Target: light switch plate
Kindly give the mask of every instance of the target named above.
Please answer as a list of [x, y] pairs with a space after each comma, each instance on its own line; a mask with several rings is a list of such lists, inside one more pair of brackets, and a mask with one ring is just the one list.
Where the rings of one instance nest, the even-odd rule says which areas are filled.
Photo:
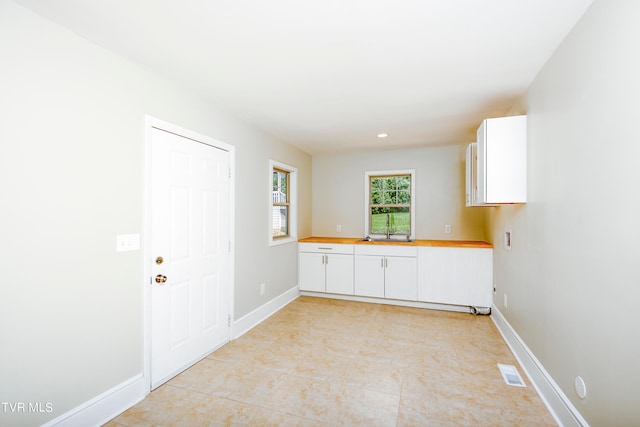
[[118, 252], [131, 251], [135, 251], [140, 249], [140, 234], [123, 234], [121, 235], [117, 235], [117, 242], [116, 251]]

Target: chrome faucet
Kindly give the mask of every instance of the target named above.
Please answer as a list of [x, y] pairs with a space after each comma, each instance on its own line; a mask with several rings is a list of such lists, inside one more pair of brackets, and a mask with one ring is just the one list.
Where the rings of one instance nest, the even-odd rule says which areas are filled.
[[390, 215], [388, 212], [386, 215], [386, 239], [389, 240], [390, 240], [390, 233], [391, 235], [390, 226]]

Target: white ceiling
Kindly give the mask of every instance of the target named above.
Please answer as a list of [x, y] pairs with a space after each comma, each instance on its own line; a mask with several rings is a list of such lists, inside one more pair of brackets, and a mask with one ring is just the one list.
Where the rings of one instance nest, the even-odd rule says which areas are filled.
[[[593, 0], [181, 0], [15, 0], [86, 38], [159, 74], [198, 91], [210, 101], [279, 138], [312, 154], [347, 150], [395, 148], [468, 142], [475, 140], [475, 131], [482, 119], [504, 115], [518, 97], [524, 93], [534, 77]], [[383, 131], [390, 135], [382, 141], [375, 135]]]

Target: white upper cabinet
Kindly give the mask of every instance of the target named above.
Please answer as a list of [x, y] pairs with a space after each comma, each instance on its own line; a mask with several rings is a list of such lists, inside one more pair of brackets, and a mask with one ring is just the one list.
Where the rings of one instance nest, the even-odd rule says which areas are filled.
[[467, 154], [467, 171], [467, 206], [475, 206], [501, 204], [526, 203], [527, 194], [526, 171], [526, 146], [527, 122], [526, 115], [518, 116], [488, 119], [484, 120], [477, 131], [477, 146], [470, 145]]
[[466, 207], [481, 206], [484, 205], [478, 202], [477, 168], [477, 143], [474, 142], [468, 145], [466, 152], [466, 190], [465, 203]]

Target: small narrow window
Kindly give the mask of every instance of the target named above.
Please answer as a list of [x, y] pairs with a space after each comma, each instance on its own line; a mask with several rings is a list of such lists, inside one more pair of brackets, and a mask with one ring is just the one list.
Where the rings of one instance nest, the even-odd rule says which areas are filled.
[[269, 206], [270, 210], [269, 217], [269, 245], [277, 245], [292, 242], [297, 240], [297, 169], [288, 165], [270, 160], [269, 174]]
[[279, 238], [288, 237], [290, 228], [289, 223], [290, 214], [289, 213], [290, 206], [289, 187], [290, 175], [288, 171], [274, 168], [272, 175], [273, 177], [272, 204], [272, 238]]

